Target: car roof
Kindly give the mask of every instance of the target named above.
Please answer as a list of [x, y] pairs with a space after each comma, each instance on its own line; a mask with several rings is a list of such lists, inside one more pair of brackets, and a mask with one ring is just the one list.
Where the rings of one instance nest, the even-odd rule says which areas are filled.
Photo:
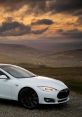
[[0, 67], [9, 66], [14, 66], [16, 65], [8, 64], [4, 64], [0, 63]]

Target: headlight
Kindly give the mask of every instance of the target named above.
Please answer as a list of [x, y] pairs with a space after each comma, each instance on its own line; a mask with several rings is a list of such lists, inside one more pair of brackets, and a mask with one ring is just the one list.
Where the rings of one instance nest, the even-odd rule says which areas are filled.
[[43, 86], [39, 86], [40, 89], [44, 91], [49, 92], [56, 91], [57, 89], [51, 87]]

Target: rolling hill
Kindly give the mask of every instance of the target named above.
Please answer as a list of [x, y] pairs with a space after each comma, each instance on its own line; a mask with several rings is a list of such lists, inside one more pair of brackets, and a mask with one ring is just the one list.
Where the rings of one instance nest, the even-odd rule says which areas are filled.
[[11, 63], [9, 62], [13, 63], [12, 62], [16, 63], [21, 62], [28, 62], [28, 64], [31, 60], [31, 62], [36, 60], [37, 58], [37, 56], [39, 52], [33, 48], [32, 47], [28, 47], [23, 45], [13, 44], [0, 44], [0, 62], [6, 62]]
[[45, 53], [31, 47], [25, 46], [26, 45], [10, 44], [0, 44], [0, 63], [24, 63], [36, 65], [41, 65], [55, 67], [60, 67], [64, 66], [62, 67], [82, 66], [82, 49], [78, 49], [66, 51], [60, 52], [53, 52], [53, 51], [49, 53], [47, 52], [45, 52]]

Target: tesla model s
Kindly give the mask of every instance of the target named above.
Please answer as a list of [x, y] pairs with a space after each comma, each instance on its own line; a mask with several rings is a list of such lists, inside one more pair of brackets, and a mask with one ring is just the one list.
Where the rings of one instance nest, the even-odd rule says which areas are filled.
[[0, 98], [2, 99], [15, 100], [20, 102], [25, 108], [32, 109], [36, 107], [37, 107], [38, 104], [57, 104], [64, 103], [68, 102], [69, 98], [69, 90], [67, 86], [62, 82], [58, 80], [47, 77], [41, 76], [36, 75], [29, 71], [21, 67], [15, 65], [7, 64], [0, 64]]

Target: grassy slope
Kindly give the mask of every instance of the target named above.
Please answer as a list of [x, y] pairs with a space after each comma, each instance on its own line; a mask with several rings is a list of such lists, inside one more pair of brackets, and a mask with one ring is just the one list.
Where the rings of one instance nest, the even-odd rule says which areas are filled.
[[58, 79], [66, 83], [67, 85], [70, 89], [79, 93], [82, 93], [82, 67], [69, 67], [57, 68], [53, 68], [41, 67], [37, 67], [33, 66], [35, 67], [30, 67], [30, 69], [27, 65], [23, 64], [25, 65], [22, 64], [21, 66], [26, 68], [27, 69], [28, 69], [37, 74], [46, 76]]
[[31, 47], [23, 45], [13, 44], [0, 44], [0, 63], [14, 63], [12, 64], [19, 63], [24, 63], [22, 62], [36, 65], [42, 65], [52, 67], [69, 67], [82, 66], [82, 49], [79, 49], [67, 51], [55, 53], [56, 52], [42, 52]]

